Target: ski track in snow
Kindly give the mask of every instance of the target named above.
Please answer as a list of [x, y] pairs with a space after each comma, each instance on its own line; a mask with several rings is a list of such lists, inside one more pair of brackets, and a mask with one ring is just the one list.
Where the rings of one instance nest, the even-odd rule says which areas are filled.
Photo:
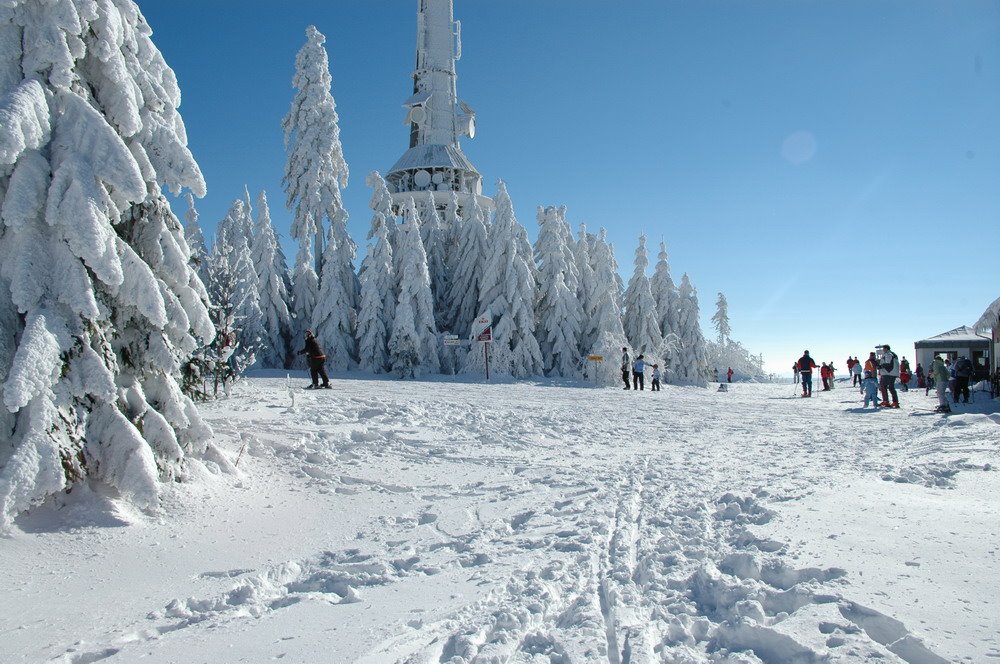
[[[292, 409], [284, 380], [252, 379], [239, 384], [232, 400], [207, 405], [206, 414], [231, 457], [245, 444], [243, 468], [248, 477], [286, 483], [331, 501], [368, 495], [405, 499], [406, 509], [373, 516], [351, 546], [256, 568], [206, 569], [200, 578], [231, 583], [226, 591], [176, 598], [102, 644], [77, 644], [51, 656], [62, 662], [126, 661], [135, 644], [177, 638], [189, 629], [255, 619], [305, 601], [333, 605], [364, 602], [368, 591], [424, 577], [461, 574], [485, 589], [479, 598], [448, 612], [389, 623], [361, 660], [369, 662], [740, 662], [793, 663], [878, 660], [930, 664], [947, 661], [899, 620], [851, 600], [843, 568], [796, 568], [788, 555], [791, 545], [757, 534], [788, 503], [852, 474], [946, 490], [961, 472], [991, 470], [991, 465], [968, 460], [1000, 452], [1000, 416], [969, 413], [943, 418], [908, 417], [906, 412], [838, 416], [857, 407], [854, 389], [826, 394], [825, 410], [786, 395], [792, 386], [734, 386], [729, 394], [667, 386], [658, 394], [514, 384], [485, 386], [393, 381], [337, 381], [333, 392], [296, 393]], [[873, 418], [902, 418], [906, 432], [871, 422]]]

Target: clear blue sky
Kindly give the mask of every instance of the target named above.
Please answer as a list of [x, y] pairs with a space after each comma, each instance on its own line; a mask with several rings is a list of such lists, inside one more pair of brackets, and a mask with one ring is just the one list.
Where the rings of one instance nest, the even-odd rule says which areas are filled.
[[[493, 194], [497, 177], [506, 180], [520, 220], [535, 238], [535, 206], [565, 204], [572, 226], [607, 227], [625, 279], [629, 278], [639, 232], [649, 235], [653, 267], [657, 242], [666, 240], [676, 282], [687, 271], [698, 290], [707, 337], [718, 290], [728, 297], [733, 337], [764, 356], [769, 370], [782, 371], [807, 347], [817, 360], [838, 362], [885, 342], [912, 358], [913, 341], [974, 321], [1000, 293], [1000, 3], [995, 0], [682, 0], [631, 0], [620, 4], [587, 0], [456, 0], [455, 14], [463, 26], [463, 56], [458, 65], [458, 92], [477, 112], [478, 135], [462, 144]], [[287, 239], [290, 220], [281, 185], [285, 156], [280, 123], [291, 101], [294, 58], [311, 23], [326, 35], [343, 146], [352, 177], [344, 193], [352, 234], [363, 252], [369, 217], [366, 173], [387, 170], [408, 146], [401, 102], [411, 94], [416, 1], [139, 0], [156, 42], [179, 79], [190, 146], [208, 182], [208, 196], [197, 203], [207, 234], [248, 184], [252, 195], [267, 189], [275, 225]]]

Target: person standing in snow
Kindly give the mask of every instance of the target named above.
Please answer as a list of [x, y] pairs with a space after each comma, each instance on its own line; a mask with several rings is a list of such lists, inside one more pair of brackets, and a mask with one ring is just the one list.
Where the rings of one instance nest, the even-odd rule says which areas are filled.
[[831, 390], [835, 387], [834, 383], [835, 373], [834, 363], [831, 361], [828, 365], [828, 370], [829, 378], [828, 383]]
[[953, 400], [957, 404], [961, 394], [964, 398], [964, 403], [968, 403], [970, 395], [969, 386], [970, 379], [973, 373], [973, 366], [971, 361], [963, 355], [959, 357], [954, 365], [955, 377], [955, 387], [953, 391]]
[[632, 367], [633, 375], [633, 390], [644, 390], [644, 370], [645, 368], [644, 355], [640, 354], [636, 359]]
[[661, 374], [657, 364], [653, 364], [652, 378], [651, 383], [651, 391], [660, 391], [660, 380]]
[[912, 377], [909, 363], [905, 356], [900, 361], [900, 382], [902, 387], [902, 391], [908, 392], [908, 384]]
[[727, 381], [728, 383], [732, 383], [732, 377], [734, 373], [733, 369], [730, 366], [727, 371]]
[[[895, 383], [900, 374], [898, 356], [892, 352], [889, 345], [885, 343], [882, 347], [883, 352], [879, 363], [880, 377], [880, 387], [883, 400], [880, 405], [883, 407], [899, 408], [898, 397], [895, 387]], [[889, 402], [889, 394], [892, 394], [892, 403]]]
[[793, 364], [793, 384], [798, 384], [800, 378], [798, 364], [797, 362]]
[[320, 347], [311, 330], [306, 329], [305, 334], [305, 344], [303, 349], [299, 351], [299, 354], [306, 354], [312, 382], [306, 389], [316, 389], [320, 387], [319, 382], [319, 378], [323, 379], [322, 388], [330, 389], [329, 379], [325, 369], [326, 356]]
[[917, 388], [925, 388], [926, 386], [925, 373], [921, 363], [918, 362], [915, 374], [917, 378]]
[[852, 357], [848, 356], [846, 363], [848, 369], [848, 373], [850, 376], [853, 372], [854, 361]]
[[944, 413], [951, 412], [946, 395], [946, 390], [949, 378], [949, 370], [945, 362], [940, 355], [935, 355], [931, 366], [929, 375], [933, 380], [939, 404], [936, 411]]
[[822, 384], [822, 391], [829, 391], [829, 381], [830, 377], [829, 368], [826, 362], [823, 362], [820, 371], [821, 380]]
[[861, 388], [864, 395], [864, 407], [867, 408], [870, 400], [873, 407], [877, 409], [879, 407], [878, 402], [878, 382], [872, 374], [871, 372], [865, 372]]
[[815, 363], [809, 355], [809, 351], [805, 350], [803, 355], [798, 361], [796, 365], [802, 382], [803, 397], [811, 397], [812, 387], [812, 370], [816, 368]]
[[851, 372], [853, 377], [852, 380], [852, 386], [860, 386], [862, 382], [862, 378], [863, 370], [861, 362], [855, 358], [852, 367]]
[[878, 361], [876, 355], [874, 351], [871, 351], [868, 358], [864, 364], [864, 371], [870, 371], [874, 377], [878, 374]]
[[621, 369], [622, 373], [622, 377], [624, 384], [624, 389], [629, 391], [630, 387], [629, 377], [631, 366], [631, 361], [626, 347], [622, 347]]

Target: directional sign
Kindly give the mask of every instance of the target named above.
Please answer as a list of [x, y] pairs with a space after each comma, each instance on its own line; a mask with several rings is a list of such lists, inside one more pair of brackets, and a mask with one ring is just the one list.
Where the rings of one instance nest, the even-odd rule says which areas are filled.
[[493, 317], [491, 311], [487, 310], [474, 321], [471, 328], [469, 338], [479, 340], [478, 337], [492, 327]]
[[590, 355], [586, 358], [590, 361], [596, 362], [599, 361], [603, 361], [604, 357], [600, 355]]
[[483, 342], [492, 342], [492, 328], [488, 327], [476, 337], [476, 341]]

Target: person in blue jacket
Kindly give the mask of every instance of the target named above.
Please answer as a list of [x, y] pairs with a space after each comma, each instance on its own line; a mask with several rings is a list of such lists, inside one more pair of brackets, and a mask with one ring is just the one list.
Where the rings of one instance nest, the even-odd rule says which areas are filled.
[[870, 400], [874, 408], [878, 409], [879, 405], [878, 391], [879, 389], [879, 382], [875, 378], [870, 371], [865, 371], [862, 383], [862, 388], [864, 392], [864, 407], [867, 408]]
[[633, 365], [633, 390], [644, 390], [644, 370], [645, 368], [644, 355], [640, 354], [636, 359]]

